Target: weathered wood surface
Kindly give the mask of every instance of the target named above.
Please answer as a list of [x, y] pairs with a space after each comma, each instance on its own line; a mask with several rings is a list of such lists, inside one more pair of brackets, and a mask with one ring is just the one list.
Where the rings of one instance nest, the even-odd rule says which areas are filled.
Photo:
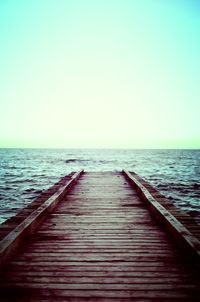
[[141, 198], [120, 173], [110, 173], [87, 173], [83, 174], [74, 188], [69, 192], [33, 235], [29, 236], [19, 252], [6, 266], [1, 279], [2, 288], [1, 295], [2, 301], [18, 301], [22, 302], [29, 301], [78, 301], [109, 301], [199, 301], [200, 291], [199, 269], [191, 257], [187, 257], [176, 246], [170, 237], [151, 216], [148, 208]]

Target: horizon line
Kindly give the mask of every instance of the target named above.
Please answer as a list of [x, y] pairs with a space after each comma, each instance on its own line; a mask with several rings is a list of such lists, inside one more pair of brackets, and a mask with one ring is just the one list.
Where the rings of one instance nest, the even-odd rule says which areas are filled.
[[175, 147], [153, 147], [155, 148], [149, 147], [123, 147], [125, 148], [119, 147], [1, 147], [0, 145], [0, 149], [56, 149], [54, 150], [58, 149], [77, 150], [200, 150], [200, 147], [185, 147], [181, 148]]

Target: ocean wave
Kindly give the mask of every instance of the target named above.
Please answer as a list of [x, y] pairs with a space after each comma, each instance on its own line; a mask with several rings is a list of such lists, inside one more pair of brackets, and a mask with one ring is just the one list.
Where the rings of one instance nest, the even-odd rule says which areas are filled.
[[72, 159], [68, 159], [64, 161], [66, 162], [64, 163], [72, 163], [86, 161], [84, 160]]
[[73, 163], [80, 164], [87, 164], [100, 165], [104, 165], [111, 164], [115, 165], [117, 161], [115, 160], [110, 160], [94, 159], [68, 159], [64, 161], [65, 163], [69, 164]]
[[42, 193], [42, 190], [38, 190], [33, 188], [28, 188], [30, 189], [25, 189], [24, 192], [27, 193], [37, 194], [38, 195]]
[[199, 192], [199, 197], [200, 195], [200, 185], [196, 183], [187, 184], [175, 183], [168, 183], [166, 184], [157, 184], [157, 186], [160, 190], [171, 191], [175, 191], [186, 194], [190, 192], [194, 192], [196, 195], [198, 190]]

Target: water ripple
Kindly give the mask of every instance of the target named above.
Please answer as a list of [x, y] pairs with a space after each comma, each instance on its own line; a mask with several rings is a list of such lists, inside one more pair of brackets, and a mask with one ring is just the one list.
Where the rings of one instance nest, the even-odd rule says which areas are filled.
[[0, 149], [0, 222], [15, 214], [20, 208], [29, 203], [43, 191], [56, 182], [61, 177], [73, 171], [79, 170], [83, 168], [87, 171], [120, 171], [124, 168], [130, 171], [134, 171], [139, 174], [148, 181], [165, 195], [171, 199], [180, 207], [200, 217], [200, 204], [199, 200], [200, 194], [200, 150], [81, 150], [53, 149]]

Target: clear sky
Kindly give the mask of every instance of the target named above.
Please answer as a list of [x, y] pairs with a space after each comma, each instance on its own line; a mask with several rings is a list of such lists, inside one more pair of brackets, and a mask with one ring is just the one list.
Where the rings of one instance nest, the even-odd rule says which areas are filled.
[[196, 0], [0, 0], [0, 147], [38, 147], [97, 148], [200, 148], [200, 1]]

